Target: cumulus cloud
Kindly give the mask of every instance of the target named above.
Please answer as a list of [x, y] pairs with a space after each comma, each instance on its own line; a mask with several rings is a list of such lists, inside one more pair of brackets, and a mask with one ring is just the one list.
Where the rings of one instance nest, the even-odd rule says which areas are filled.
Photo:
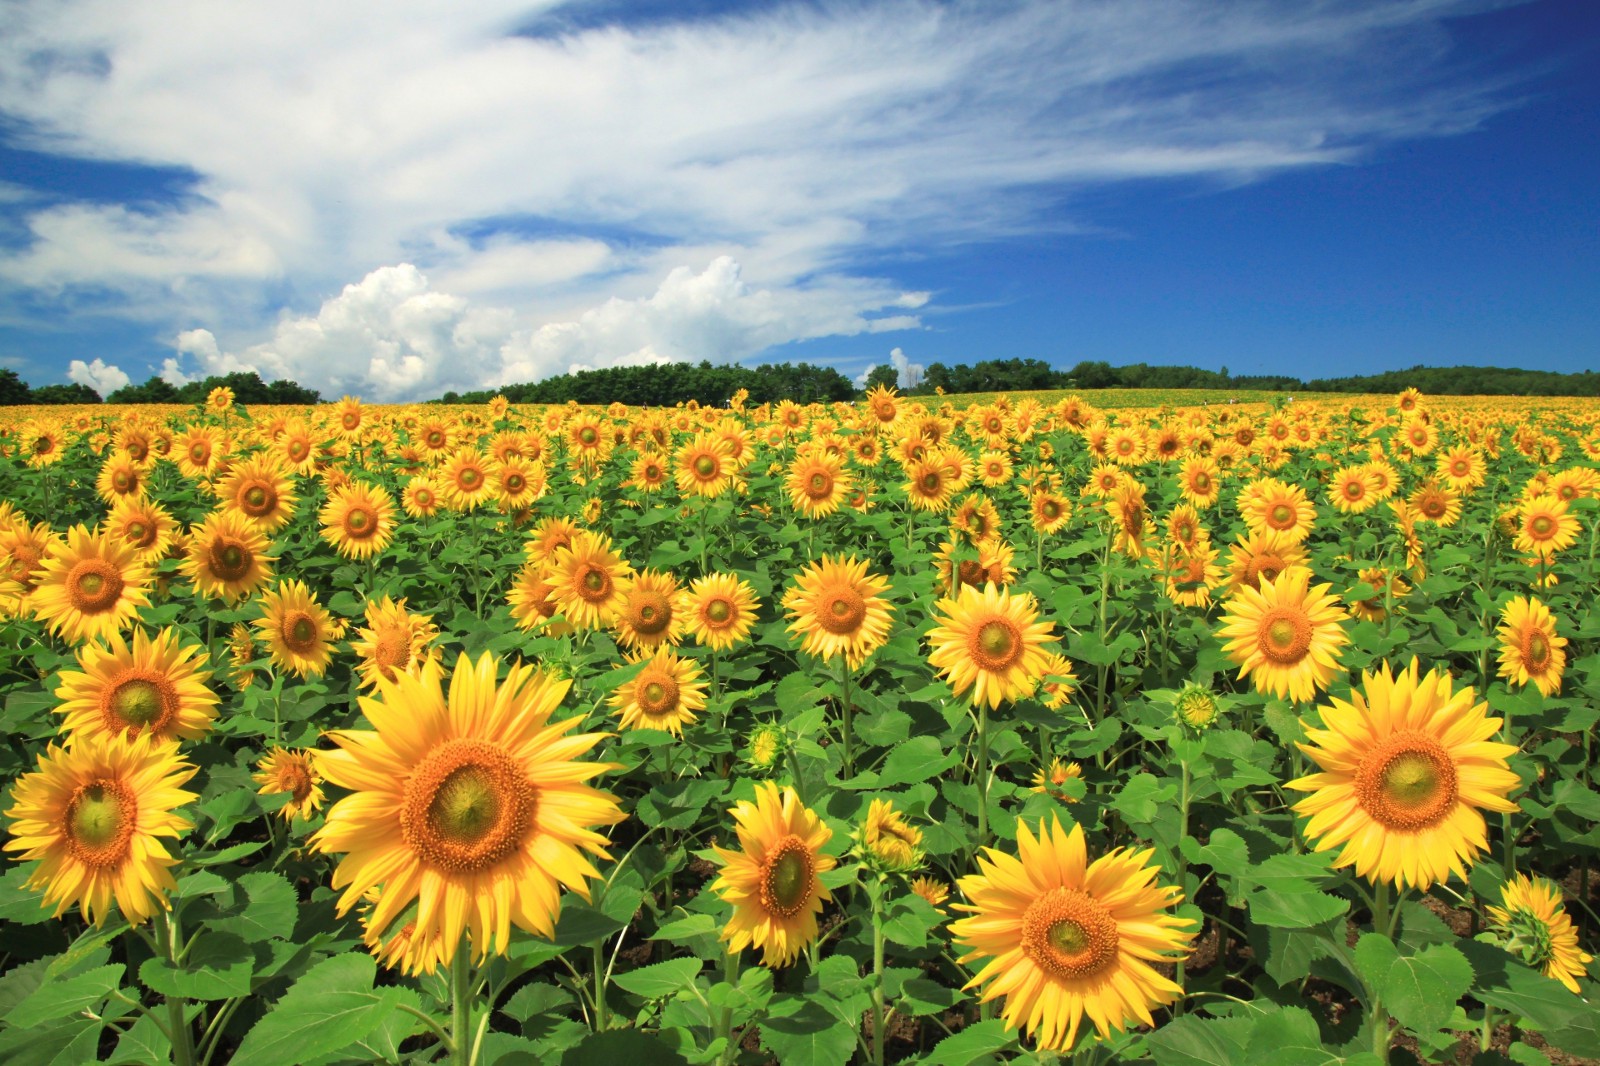
[[[22, 237], [0, 263], [0, 291], [96, 303], [97, 310], [240, 338], [242, 362], [301, 368], [328, 354], [327, 378], [355, 388], [385, 377], [396, 394], [456, 375], [437, 361], [495, 354], [494, 366], [553, 367], [707, 346], [707, 355], [833, 333], [916, 326], [915, 314], [862, 320], [887, 286], [856, 265], [889, 249], [925, 249], [1060, 226], [1078, 191], [1129, 180], [1245, 181], [1286, 169], [1350, 160], [1386, 141], [1466, 131], [1503, 106], [1504, 87], [1452, 67], [1449, 19], [1481, 8], [1481, 0], [1364, 0], [1312, 6], [1217, 0], [1043, 0], [764, 4], [712, 18], [617, 23], [570, 31], [538, 18], [558, 0], [497, 0], [465, 6], [397, 0], [376, 20], [365, 7], [306, 0], [199, 8], [187, 0], [14, 0], [0, 42], [0, 107], [12, 138], [37, 151], [168, 168], [193, 177], [180, 193], [138, 203], [16, 202], [5, 208]], [[725, 256], [739, 264], [739, 277], [701, 267]]]
[[[894, 347], [890, 353], [890, 364], [894, 367], [897, 377], [897, 387], [901, 389], [909, 389], [921, 384], [925, 370], [924, 364], [912, 362], [900, 347]], [[879, 364], [871, 364], [855, 379], [858, 385], [865, 386], [871, 374]]]
[[128, 375], [115, 365], [106, 364], [103, 360], [97, 358], [89, 363], [76, 359], [70, 361], [67, 376], [71, 382], [87, 386], [93, 389], [103, 398], [110, 393], [127, 386], [130, 382]]

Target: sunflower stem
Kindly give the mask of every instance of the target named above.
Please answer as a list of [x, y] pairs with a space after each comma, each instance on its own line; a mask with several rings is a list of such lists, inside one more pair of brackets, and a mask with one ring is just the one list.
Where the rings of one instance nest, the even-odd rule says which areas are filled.
[[883, 1066], [886, 1016], [883, 987], [884, 979], [886, 938], [883, 926], [883, 895], [885, 887], [885, 876], [880, 874], [876, 884], [869, 889], [872, 910], [873, 940], [873, 975], [872, 998], [873, 1008], [872, 1061], [875, 1066]]
[[853, 746], [852, 725], [853, 709], [849, 665], [841, 655], [839, 676], [841, 688], [842, 716], [843, 779], [853, 778]]
[[603, 1032], [608, 1026], [609, 1022], [605, 1000], [606, 970], [604, 955], [604, 939], [593, 941], [591, 948], [594, 973], [594, 1032]]
[[[1188, 835], [1191, 794], [1191, 775], [1188, 759], [1180, 759], [1179, 839], [1176, 850], [1177, 882], [1180, 889], [1187, 895], [1187, 863], [1181, 843]], [[1178, 959], [1175, 965], [1174, 983], [1181, 988], [1184, 981], [1186, 957]], [[1181, 993], [1174, 1002], [1172, 1008], [1174, 1018], [1181, 1017], [1184, 1012], [1185, 997]]]
[[470, 1061], [471, 1025], [473, 991], [471, 950], [468, 938], [463, 934], [451, 963], [451, 992], [452, 1014], [450, 1059], [454, 1066], [468, 1066]]
[[[731, 1063], [736, 1056], [736, 1047], [731, 1040], [733, 1012], [733, 1007], [731, 1003], [718, 1009], [715, 1036], [724, 1042], [719, 1059], [719, 1064]], [[739, 953], [729, 950], [724, 954], [723, 981], [731, 987], [737, 988], [739, 982], [740, 964]]]
[[[187, 1005], [183, 996], [164, 996], [168, 1017], [168, 1026], [174, 1066], [195, 1066], [196, 1061], [192, 1030], [187, 1021]], [[181, 966], [181, 931], [176, 915], [160, 909], [156, 914], [157, 931], [156, 936], [164, 956], [176, 969]]]
[[986, 846], [989, 842], [988, 810], [989, 776], [988, 723], [988, 706], [986, 701], [980, 700], [978, 706], [978, 761], [977, 765], [978, 805], [978, 831], [977, 846]]
[[[1377, 988], [1368, 988], [1372, 1025], [1372, 1051], [1382, 1061], [1387, 1062], [1391, 1039], [1389, 1015], [1381, 1000], [1381, 994]], [[1385, 881], [1381, 881], [1376, 885], [1372, 907], [1373, 930], [1392, 937], [1392, 926], [1390, 913], [1389, 884]]]

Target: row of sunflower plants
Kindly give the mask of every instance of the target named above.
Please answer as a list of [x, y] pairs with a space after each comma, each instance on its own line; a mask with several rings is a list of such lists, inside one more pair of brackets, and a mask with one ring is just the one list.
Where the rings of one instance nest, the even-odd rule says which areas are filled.
[[0, 709], [7, 869], [0, 881], [0, 1055], [14, 1062], [584, 1063], [1113, 1062], [1576, 1062], [1600, 1058], [1594, 985], [1600, 797], [1593, 788], [1593, 728], [1599, 713], [1600, 409], [1556, 400], [1535, 409], [1415, 394], [1282, 404], [1100, 408], [1079, 396], [920, 403], [879, 388], [862, 405], [589, 409], [567, 406], [238, 408], [222, 389], [202, 408], [93, 408], [0, 414]]

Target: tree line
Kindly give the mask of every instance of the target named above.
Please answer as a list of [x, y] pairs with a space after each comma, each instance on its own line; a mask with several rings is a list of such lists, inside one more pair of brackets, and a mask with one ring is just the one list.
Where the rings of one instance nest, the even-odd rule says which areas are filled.
[[[287, 379], [265, 382], [254, 372], [234, 372], [176, 386], [155, 375], [142, 384], [130, 384], [114, 391], [104, 398], [104, 402], [119, 404], [202, 404], [216, 387], [227, 387], [233, 391], [236, 403], [243, 405], [314, 405], [321, 402], [320, 393]], [[103, 399], [94, 388], [77, 383], [47, 385], [33, 389], [12, 370], [0, 368], [0, 406], [20, 405], [99, 404]]]
[[462, 393], [448, 392], [436, 402], [451, 404], [478, 404], [499, 395], [516, 404], [560, 404], [572, 401], [589, 406], [619, 402], [632, 406], [672, 406], [692, 400], [708, 406], [724, 406], [743, 388], [750, 403], [765, 403], [788, 399], [800, 403], [850, 401], [859, 395], [853, 383], [836, 369], [808, 364], [775, 363], [751, 367], [702, 361], [698, 364], [682, 363], [604, 368], [557, 375], [540, 381]]

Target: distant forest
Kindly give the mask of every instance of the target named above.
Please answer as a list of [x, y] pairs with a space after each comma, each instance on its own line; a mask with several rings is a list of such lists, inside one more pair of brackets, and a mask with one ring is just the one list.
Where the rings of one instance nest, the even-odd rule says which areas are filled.
[[[1311, 393], [1396, 393], [1410, 386], [1433, 395], [1545, 396], [1600, 397], [1600, 375], [1588, 370], [1575, 374], [1493, 367], [1416, 367], [1372, 375], [1304, 380], [1282, 375], [1231, 375], [1226, 367], [1218, 371], [1182, 366], [1158, 366], [1140, 363], [1117, 367], [1102, 361], [1084, 361], [1063, 371], [1039, 359], [1005, 359], [963, 364], [931, 363], [915, 386], [899, 391], [910, 396], [1051, 390], [1142, 389], [1260, 390]], [[581, 371], [490, 390], [446, 393], [433, 403], [477, 405], [499, 394], [517, 404], [606, 404], [617, 401], [632, 406], [671, 406], [693, 400], [705, 405], [725, 406], [741, 388], [754, 405], [786, 399], [801, 403], [851, 401], [865, 392], [836, 369], [808, 364], [771, 364], [749, 367], [704, 361]], [[253, 371], [212, 377], [176, 387], [157, 377], [113, 391], [104, 402], [199, 404], [218, 386], [230, 387], [240, 405], [312, 405], [322, 401], [319, 393], [287, 379], [265, 383]], [[53, 384], [33, 389], [10, 369], [0, 369], [0, 405], [101, 403], [102, 397], [82, 384]], [[866, 388], [896, 384], [896, 369], [881, 364], [868, 375]]]

